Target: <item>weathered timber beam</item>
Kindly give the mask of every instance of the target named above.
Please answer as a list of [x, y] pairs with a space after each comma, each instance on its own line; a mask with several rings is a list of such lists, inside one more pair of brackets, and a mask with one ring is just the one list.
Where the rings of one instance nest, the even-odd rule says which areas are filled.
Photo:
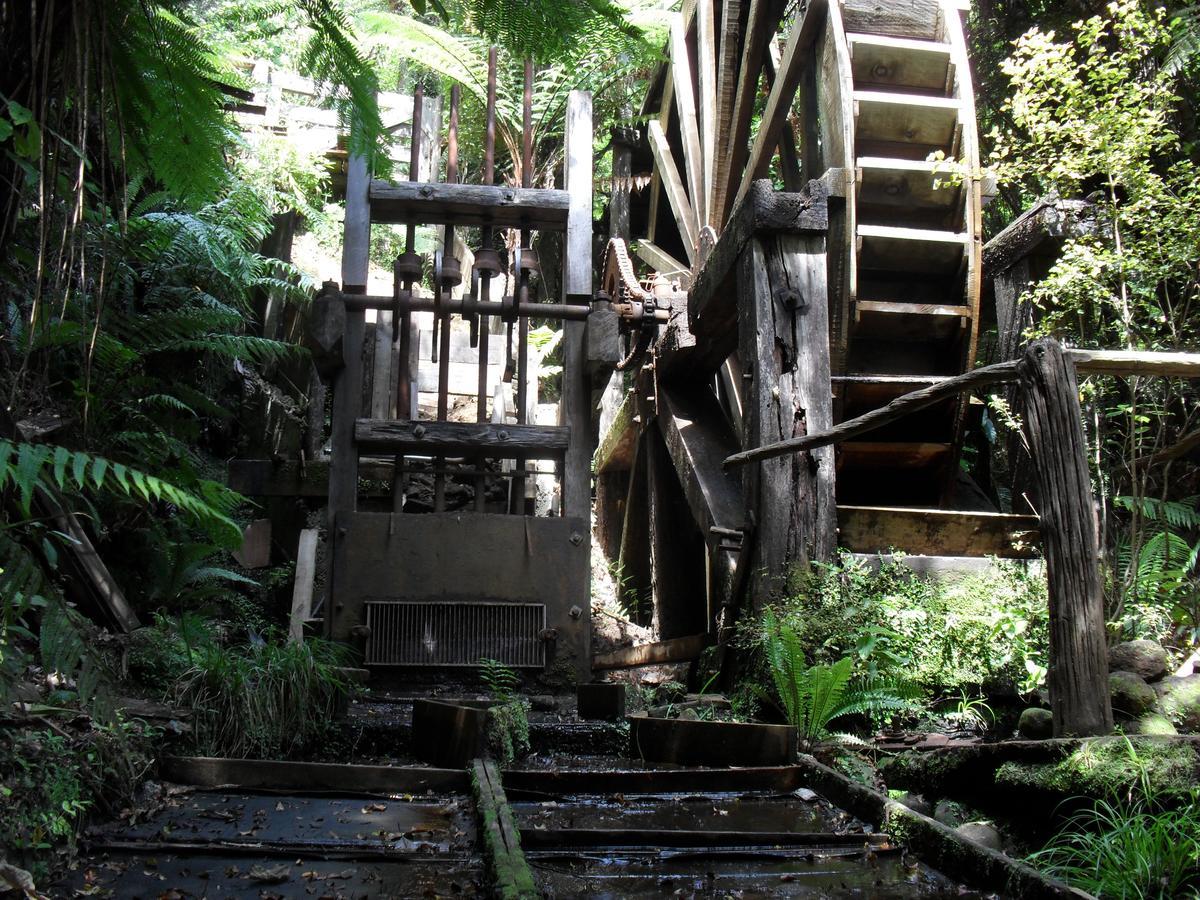
[[827, 8], [827, 0], [813, 0], [801, 8], [791, 27], [787, 45], [770, 90], [763, 115], [735, 201], [735, 205], [749, 190], [755, 179], [765, 177], [769, 163], [783, 134], [806, 59], [822, 25]]
[[675, 847], [679, 848], [746, 847], [852, 847], [861, 852], [865, 845], [882, 850], [892, 844], [888, 835], [880, 833], [865, 835], [860, 833], [755, 831], [612, 828], [555, 828], [533, 827], [521, 830], [521, 843], [528, 848], [588, 847]]
[[[845, 422], [831, 429], [763, 446], [732, 455], [725, 460], [725, 466], [730, 467], [838, 443], [882, 426], [937, 402], [965, 391], [1016, 380], [1017, 370], [1015, 360], [980, 368], [896, 398], [885, 406]], [[1144, 351], [1108, 351], [1072, 349], [1062, 351], [1080, 375], [1163, 376], [1200, 377], [1200, 354]]]
[[727, 226], [693, 284], [688, 301], [688, 318], [698, 346], [694, 364], [697, 371], [714, 372], [737, 347], [738, 294], [736, 288], [736, 263], [748, 241], [756, 235], [771, 233], [788, 233], [825, 232], [828, 227], [828, 189], [820, 181], [811, 181], [799, 193], [775, 191], [768, 180], [760, 180], [753, 183], [731, 215]]
[[1095, 226], [1095, 205], [1085, 200], [1063, 200], [1053, 194], [1041, 199], [988, 242], [984, 249], [983, 262], [985, 271], [1002, 272], [1021, 260], [1039, 251], [1044, 245], [1086, 233]]
[[445, 224], [561, 230], [566, 229], [569, 206], [569, 193], [561, 190], [518, 188], [504, 186], [411, 182], [388, 182], [373, 179], [370, 184], [369, 195], [372, 224], [403, 224], [413, 222], [428, 224]]
[[1079, 375], [1153, 376], [1175, 376], [1189, 378], [1200, 378], [1200, 353], [1153, 351], [1123, 351], [1071, 349], [1064, 351]]
[[835, 444], [882, 426], [949, 397], [956, 396], [963, 391], [1014, 380], [1017, 373], [1015, 361], [1010, 361], [980, 368], [894, 399], [885, 406], [869, 412], [827, 430], [770, 444], [732, 455], [723, 462], [726, 467], [740, 466], [747, 463]]
[[722, 469], [722, 461], [738, 443], [717, 404], [715, 396], [706, 389], [660, 388], [658, 423], [693, 516], [707, 536], [713, 527], [736, 530], [741, 528], [744, 516], [740, 486], [738, 480]]
[[644, 665], [688, 661], [698, 657], [707, 644], [707, 635], [694, 635], [652, 643], [623, 648], [594, 656], [592, 665], [593, 669], [607, 669], [628, 668]]
[[897, 547], [912, 555], [929, 556], [995, 556], [1003, 558], [1026, 558], [1034, 556], [1039, 533], [1039, 525], [1037, 516], [999, 513], [965, 512], [924, 508], [878, 507], [839, 505], [837, 509], [838, 546], [854, 552], [875, 553], [881, 548]]
[[611, 471], [629, 470], [632, 466], [638, 428], [635, 421], [637, 404], [636, 391], [627, 391], [608, 429], [600, 437], [599, 445], [593, 458], [593, 469], [598, 474]]
[[508, 458], [519, 455], [534, 459], [561, 458], [568, 448], [571, 430], [569, 426], [545, 426], [479, 423], [359, 419], [355, 422], [354, 439], [359, 450], [387, 451], [405, 455], [437, 455], [472, 454], [500, 458]]
[[1047, 679], [1055, 737], [1109, 734], [1113, 728], [1107, 660], [1106, 631], [1096, 520], [1076, 374], [1069, 357], [1054, 339], [1040, 339], [1030, 344], [1017, 364], [1021, 387], [1021, 416], [1037, 481], [1043, 548], [1046, 559], [1049, 606], [1049, 654]]
[[352, 795], [364, 793], [420, 793], [426, 791], [465, 791], [469, 784], [466, 771], [429, 768], [401, 767], [205, 757], [164, 757], [158, 766], [164, 779], [203, 788], [229, 787], [235, 789], [306, 790], [344, 791]]
[[503, 777], [508, 793], [537, 796], [589, 793], [603, 794], [674, 793], [695, 793], [756, 790], [787, 792], [803, 785], [798, 767], [792, 766], [768, 766], [739, 768], [590, 771], [504, 770]]

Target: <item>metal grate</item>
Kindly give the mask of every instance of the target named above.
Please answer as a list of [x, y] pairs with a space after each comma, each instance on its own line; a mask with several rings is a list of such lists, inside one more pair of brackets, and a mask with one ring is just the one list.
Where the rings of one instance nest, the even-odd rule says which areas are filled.
[[370, 665], [431, 666], [477, 666], [481, 658], [491, 658], [513, 667], [543, 667], [546, 647], [538, 635], [545, 627], [545, 606], [541, 604], [368, 601], [366, 605], [366, 623], [370, 630], [366, 651], [366, 663]]

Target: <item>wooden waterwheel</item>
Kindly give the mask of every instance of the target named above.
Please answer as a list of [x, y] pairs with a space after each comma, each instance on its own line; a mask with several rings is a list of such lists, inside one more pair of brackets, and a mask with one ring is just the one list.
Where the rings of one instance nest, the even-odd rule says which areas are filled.
[[[643, 238], [635, 238], [637, 255], [656, 272], [685, 286], [698, 273], [754, 179], [771, 178], [777, 187], [794, 192], [817, 180], [830, 195], [827, 248], [830, 357], [835, 421], [851, 419], [902, 394], [973, 367], [979, 326], [981, 197], [974, 103], [962, 24], [966, 4], [951, 0], [811, 0], [792, 7], [767, 0], [700, 0], [687, 3], [671, 28], [669, 54], [644, 107], [654, 172]], [[927, 507], [952, 503], [966, 404], [950, 400], [837, 448], [838, 504]], [[737, 393], [738, 379], [725, 372], [724, 391]]]

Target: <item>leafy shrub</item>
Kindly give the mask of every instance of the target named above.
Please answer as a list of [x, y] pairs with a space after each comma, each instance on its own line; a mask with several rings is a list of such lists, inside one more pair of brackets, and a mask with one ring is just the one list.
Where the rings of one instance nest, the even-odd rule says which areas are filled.
[[[957, 691], [985, 684], [1010, 683], [1026, 691], [1036, 688], [1045, 675], [1048, 617], [1045, 578], [1030, 574], [1013, 562], [995, 560], [987, 571], [948, 582], [920, 576], [898, 560], [887, 561], [876, 571], [848, 556], [840, 564], [818, 567], [801, 580], [779, 611], [780, 620], [795, 631], [800, 648], [815, 663], [831, 663], [850, 656], [870, 675], [901, 674], [929, 689]], [[756, 624], [742, 642], [757, 640]]]

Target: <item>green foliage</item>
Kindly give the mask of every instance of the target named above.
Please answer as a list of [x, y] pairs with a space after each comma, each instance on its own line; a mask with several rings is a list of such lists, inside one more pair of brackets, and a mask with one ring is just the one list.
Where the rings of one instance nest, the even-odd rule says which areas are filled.
[[1175, 502], [1147, 497], [1118, 496], [1112, 501], [1115, 508], [1129, 513], [1140, 526], [1123, 532], [1118, 540], [1115, 555], [1117, 585], [1122, 594], [1119, 619], [1116, 624], [1123, 639], [1147, 638], [1160, 641], [1171, 636], [1173, 622], [1195, 628], [1194, 609], [1196, 594], [1194, 579], [1197, 560], [1200, 555], [1200, 542], [1193, 544], [1189, 537], [1200, 528], [1200, 513], [1196, 508], [1199, 497], [1193, 496]]
[[[1143, 898], [1197, 896], [1200, 892], [1200, 794], [1193, 788], [1181, 807], [1163, 810], [1155, 805], [1161, 797], [1151, 770], [1155, 763], [1144, 754], [1155, 745], [1145, 744], [1140, 751], [1128, 740], [1123, 745], [1112, 744], [1126, 774], [1138, 783], [1139, 796], [1120, 799], [1102, 799], [1072, 818], [1046, 848], [1031, 855], [1028, 861], [1075, 886], [1100, 897]], [[1195, 759], [1193, 755], [1185, 784], [1194, 778]]]
[[171, 701], [194, 710], [194, 751], [202, 755], [254, 758], [286, 758], [311, 750], [322, 735], [326, 734], [353, 689], [339, 668], [347, 663], [345, 647], [319, 639], [283, 643], [258, 639], [236, 646], [223, 646], [210, 639], [188, 647], [189, 666], [170, 689]]
[[[779, 620], [795, 630], [800, 647], [814, 662], [829, 663], [851, 656], [867, 675], [902, 676], [933, 692], [975, 690], [982, 685], [1006, 681], [1027, 691], [1036, 688], [1044, 676], [1047, 647], [1047, 603], [1043, 576], [1029, 574], [1016, 563], [995, 560], [987, 570], [952, 581], [923, 578], [898, 559], [889, 560], [876, 570], [847, 556], [840, 565], [821, 566], [798, 578], [792, 594], [778, 609]], [[748, 636], [752, 643], [757, 639], [757, 627]]]
[[503, 703], [509, 702], [516, 696], [520, 689], [522, 683], [519, 673], [495, 659], [487, 658], [480, 659], [480, 677], [492, 698]]
[[800, 638], [792, 627], [778, 618], [774, 610], [769, 608], [764, 611], [762, 622], [764, 656], [787, 721], [797, 729], [801, 746], [808, 748], [828, 735], [830, 722], [854, 714], [876, 714], [911, 709], [921, 691], [894, 679], [868, 676], [853, 680], [854, 658], [846, 657], [831, 664], [807, 665]]
[[140, 726], [128, 724], [94, 725], [90, 730], [74, 735], [62, 729], [26, 731], [9, 727], [0, 732], [0, 810], [0, 843], [12, 863], [31, 869], [39, 881], [49, 873], [51, 852], [62, 847], [73, 849], [85, 815], [91, 812], [111, 813], [128, 801], [147, 765], [144, 743], [146, 733]]
[[231, 542], [240, 541], [241, 532], [235, 523], [219, 509], [198, 496], [136, 469], [99, 457], [58, 446], [21, 443], [0, 439], [0, 490], [10, 483], [17, 493], [21, 512], [29, 517], [34, 494], [56, 488], [60, 492], [107, 491], [137, 498], [146, 503], [169, 503], [225, 536]]

